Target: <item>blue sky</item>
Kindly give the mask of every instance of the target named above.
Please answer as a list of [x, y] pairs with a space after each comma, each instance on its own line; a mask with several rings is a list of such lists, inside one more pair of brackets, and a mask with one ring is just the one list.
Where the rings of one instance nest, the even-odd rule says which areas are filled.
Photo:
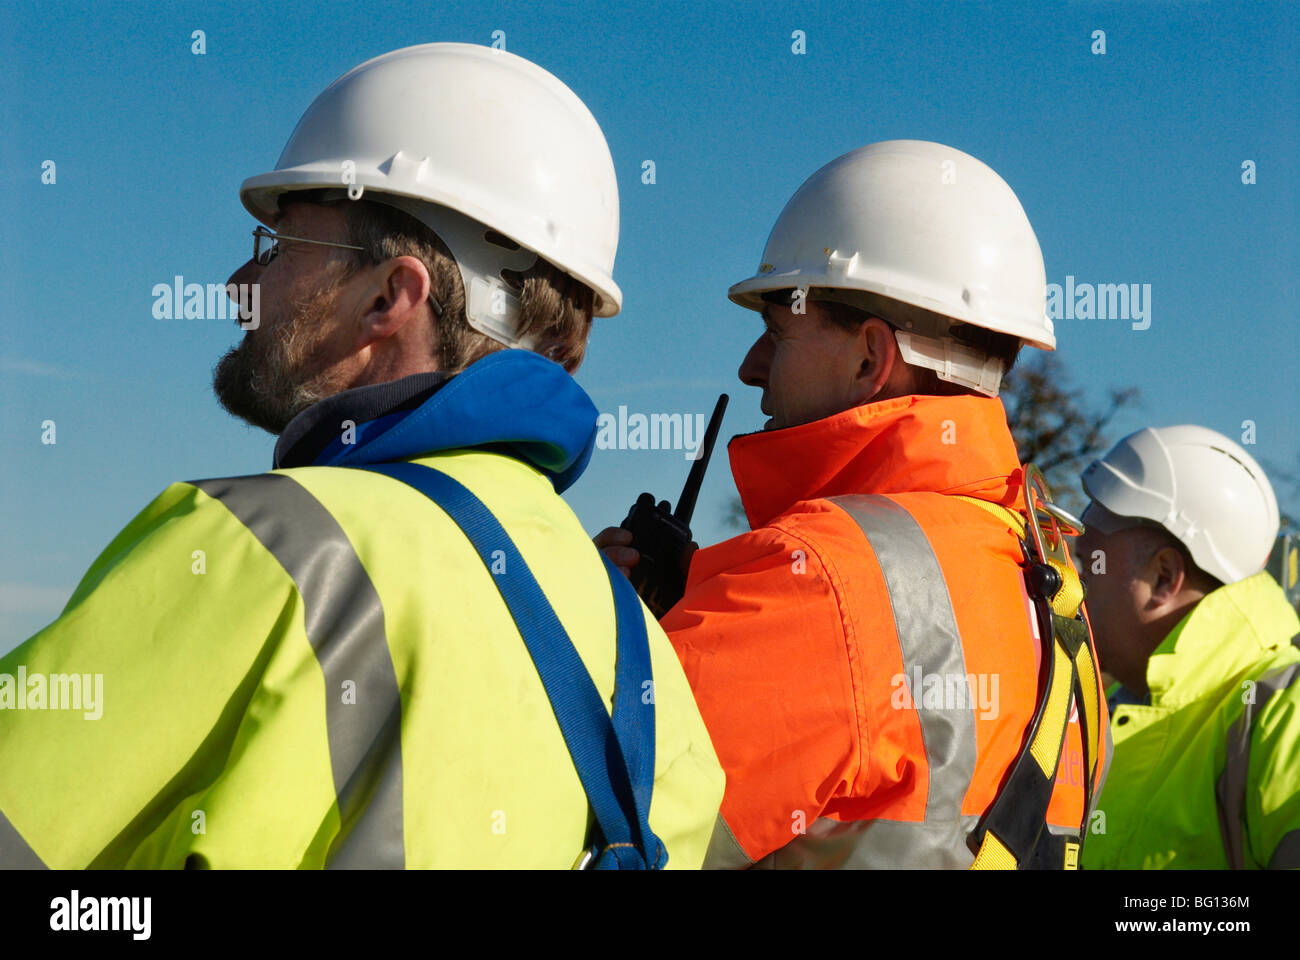
[[[606, 133], [619, 177], [623, 224], [615, 276], [626, 297], [621, 316], [597, 322], [580, 380], [602, 411], [709, 413], [720, 390], [733, 395], [722, 438], [759, 428], [758, 392], [734, 378], [761, 321], [725, 299], [727, 286], [752, 274], [773, 221], [802, 180], [834, 157], [871, 141], [906, 138], [942, 141], [981, 158], [1012, 184], [1036, 229], [1051, 282], [1151, 284], [1151, 327], [1135, 331], [1126, 320], [1060, 320], [1057, 346], [1071, 376], [1097, 399], [1110, 387], [1141, 385], [1145, 403], [1115, 421], [1112, 441], [1142, 426], [1200, 422], [1240, 440], [1243, 420], [1256, 422], [1256, 456], [1294, 469], [1300, 461], [1300, 301], [1300, 126], [1300, 5], [1293, 3], [870, 3], [613, 4], [595, 16], [588, 4], [398, 3], [102, 4], [7, 4], [0, 36], [3, 257], [0, 338], [0, 653], [52, 620], [95, 555], [169, 481], [268, 470], [274, 440], [224, 414], [211, 395], [211, 367], [241, 333], [230, 321], [154, 319], [152, 287], [179, 274], [191, 282], [220, 283], [247, 257], [252, 221], [237, 200], [242, 179], [271, 169], [298, 116], [327, 84], [354, 65], [393, 48], [441, 40], [486, 44], [502, 29], [508, 49], [551, 70], [586, 102]], [[591, 532], [619, 521], [642, 488], [675, 500], [688, 466], [679, 452], [603, 451], [567, 498]], [[704, 544], [729, 535], [724, 509], [734, 491], [721, 448], [699, 502], [695, 532]], [[191, 54], [192, 31], [205, 30], [206, 54]], [[43, 421], [56, 422], [56, 444], [41, 443]], [[806, 32], [806, 54], [792, 53], [793, 30]], [[640, 182], [645, 159], [656, 162], [656, 183]], [[1093, 54], [1093, 30], [1105, 30], [1106, 54]], [[56, 183], [41, 183], [43, 161], [55, 161]], [[1255, 162], [1255, 184], [1241, 182], [1245, 160]]]

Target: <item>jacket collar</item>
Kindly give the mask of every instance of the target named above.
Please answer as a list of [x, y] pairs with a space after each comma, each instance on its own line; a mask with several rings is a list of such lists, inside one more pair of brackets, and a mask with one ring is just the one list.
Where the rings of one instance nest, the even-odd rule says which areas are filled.
[[[348, 390], [303, 411], [285, 430], [276, 449], [275, 467], [308, 465], [356, 467], [407, 460], [444, 451], [471, 449], [490, 450], [516, 458], [547, 475], [557, 492], [562, 492], [580, 476], [591, 457], [596, 435], [597, 411], [592, 401], [561, 366], [530, 351], [512, 349], [493, 352], [453, 376], [418, 374], [394, 382]], [[341, 429], [346, 420], [353, 421], [348, 430]]]
[[1219, 588], [1204, 596], [1167, 636], [1148, 661], [1147, 674], [1152, 706], [1178, 706], [1219, 690], [1269, 654], [1287, 645], [1300, 628], [1300, 621], [1271, 574], [1263, 571], [1243, 580]]
[[278, 438], [273, 456], [273, 469], [291, 468], [312, 465], [323, 449], [340, 434], [342, 423], [347, 420], [360, 424], [414, 408], [429, 397], [448, 381], [448, 375], [438, 372], [414, 374], [395, 381], [348, 389], [318, 402], [297, 415]]
[[757, 528], [770, 522], [798, 501], [850, 494], [892, 494], [925, 491], [967, 495], [1014, 507], [1020, 495], [1020, 465], [1000, 399], [969, 396], [947, 397], [910, 395], [860, 406], [808, 424], [738, 436], [727, 447], [734, 477], [751, 526]]

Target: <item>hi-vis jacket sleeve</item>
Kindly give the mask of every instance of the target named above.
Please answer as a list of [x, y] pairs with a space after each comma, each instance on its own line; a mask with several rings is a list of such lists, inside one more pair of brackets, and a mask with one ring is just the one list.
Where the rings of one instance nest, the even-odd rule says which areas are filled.
[[1242, 864], [1275, 869], [1300, 869], [1300, 685], [1297, 681], [1297, 671], [1293, 669], [1282, 674], [1291, 684], [1269, 700], [1251, 734], [1251, 748], [1246, 758], [1230, 757], [1229, 768], [1244, 759], [1248, 771], [1245, 804], [1245, 853]]
[[727, 779], [721, 817], [705, 867], [745, 867], [786, 845], [817, 819], [831, 800], [850, 796], [867, 759], [861, 754], [862, 680], [854, 675], [841, 604], [822, 557], [793, 531], [766, 527], [694, 553], [684, 598], [661, 621], [682, 663]]
[[[334, 794], [321, 714], [322, 693], [302, 671], [318, 671], [302, 626], [301, 598], [282, 566], [224, 506], [192, 485], [176, 482], [155, 499], [119, 534], [92, 565], [59, 618], [0, 661], [0, 867], [172, 867], [252, 863], [247, 851], [262, 851], [268, 865], [312, 864], [328, 841]], [[244, 804], [262, 801], [265, 814], [254, 824], [232, 815], [237, 799]]]

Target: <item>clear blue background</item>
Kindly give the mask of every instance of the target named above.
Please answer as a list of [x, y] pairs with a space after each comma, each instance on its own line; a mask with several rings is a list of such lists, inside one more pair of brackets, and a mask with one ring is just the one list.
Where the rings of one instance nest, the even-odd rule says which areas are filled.
[[[1123, 320], [1058, 322], [1059, 350], [1072, 377], [1099, 400], [1110, 386], [1141, 385], [1145, 404], [1115, 421], [1112, 441], [1142, 426], [1198, 422], [1240, 439], [1242, 420], [1256, 421], [1258, 457], [1294, 470], [1300, 462], [1297, 345], [1300, 7], [1293, 3], [767, 4], [616, 4], [596, 13], [588, 4], [246, 3], [5, 6], [0, 31], [3, 258], [0, 337], [0, 653], [52, 620], [95, 555], [141, 507], [173, 480], [268, 470], [273, 439], [225, 415], [210, 394], [212, 365], [241, 334], [231, 321], [154, 320], [152, 286], [182, 274], [188, 282], [219, 283], [248, 256], [252, 222], [236, 198], [242, 179], [271, 169], [298, 116], [329, 82], [356, 64], [393, 48], [441, 39], [486, 44], [503, 29], [508, 49], [553, 71], [586, 102], [605, 130], [620, 178], [623, 232], [615, 275], [626, 295], [622, 315], [596, 324], [581, 381], [603, 411], [708, 412], [721, 389], [734, 395], [723, 438], [760, 427], [757, 392], [736, 382], [735, 370], [761, 326], [757, 316], [727, 302], [725, 288], [754, 272], [768, 231], [790, 194], [820, 165], [866, 142], [897, 138], [934, 139], [970, 152], [996, 169], [1017, 191], [1043, 246], [1049, 280], [1153, 284], [1152, 328], [1136, 332]], [[590, 531], [619, 522], [642, 488], [675, 500], [688, 466], [678, 452], [604, 451], [568, 498]], [[706, 544], [730, 534], [725, 509], [734, 492], [724, 455], [716, 458], [697, 511], [697, 537]], [[1241, 184], [1241, 161], [1257, 162], [1257, 185]], [[57, 444], [39, 442], [44, 419], [57, 422]], [[43, 160], [57, 162], [57, 184], [40, 183]], [[1090, 53], [1094, 29], [1106, 30], [1106, 55]], [[193, 30], [206, 31], [206, 55], [191, 54]], [[806, 31], [807, 54], [791, 53], [793, 30]], [[645, 159], [656, 162], [657, 183], [640, 182]]]

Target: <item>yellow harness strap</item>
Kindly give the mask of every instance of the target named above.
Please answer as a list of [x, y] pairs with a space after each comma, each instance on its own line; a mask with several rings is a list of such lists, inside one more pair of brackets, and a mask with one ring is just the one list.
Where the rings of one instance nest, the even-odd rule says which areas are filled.
[[1045, 695], [1037, 706], [1026, 743], [1005, 783], [972, 836], [980, 841], [971, 869], [1015, 869], [1028, 865], [1044, 829], [1056, 772], [1068, 728], [1072, 692], [1076, 692], [1082, 704], [1086, 780], [1084, 812], [1078, 839], [1064, 838], [1049, 863], [1059, 869], [1076, 869], [1093, 789], [1103, 732], [1099, 728], [1100, 696], [1087, 627], [1079, 613], [1084, 590], [1064, 545], [1064, 537], [1053, 516], [1050, 529], [1056, 538], [1047, 541], [1037, 519], [1040, 502], [1050, 502], [1046, 486], [1036, 468], [1026, 464], [1026, 504], [1035, 510], [1035, 523], [1032, 529], [1024, 516], [1004, 506], [967, 496], [958, 496], [1002, 520], [1018, 536], [1033, 567], [1043, 563], [1057, 574], [1054, 585], [1049, 574], [1027, 577], [1031, 597], [1051, 610], [1039, 619], [1050, 621], [1051, 628], [1043, 642], [1051, 664]]
[[[1062, 585], [1058, 593], [1052, 598], [1051, 605], [1054, 613], [1069, 618], [1076, 616], [1084, 597], [1081, 580], [1071, 564], [1062, 562], [1054, 557], [1048, 556], [1047, 561], [1061, 577]], [[959, 494], [957, 498], [977, 506], [1005, 522], [1023, 542], [1027, 534], [1027, 521], [1023, 516], [1002, 505]]]

